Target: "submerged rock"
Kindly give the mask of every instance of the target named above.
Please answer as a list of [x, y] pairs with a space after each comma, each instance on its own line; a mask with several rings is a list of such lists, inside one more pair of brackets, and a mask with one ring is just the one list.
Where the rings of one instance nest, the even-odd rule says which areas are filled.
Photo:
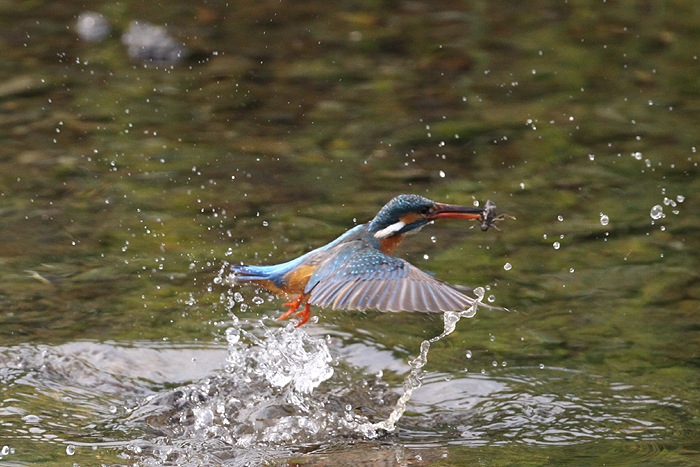
[[75, 29], [81, 40], [92, 42], [99, 42], [105, 39], [111, 33], [111, 28], [108, 21], [102, 14], [89, 11], [85, 11], [80, 14], [76, 20]]
[[186, 58], [189, 54], [189, 50], [182, 44], [177, 42], [175, 38], [169, 33], [165, 27], [156, 25], [143, 21], [132, 21], [127, 29], [122, 36], [121, 40], [128, 48], [128, 55], [133, 59], [159, 63], [177, 63]]

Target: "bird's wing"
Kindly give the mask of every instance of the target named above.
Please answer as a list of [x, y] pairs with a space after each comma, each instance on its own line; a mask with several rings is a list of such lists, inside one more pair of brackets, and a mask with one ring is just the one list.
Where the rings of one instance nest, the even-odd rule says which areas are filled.
[[449, 285], [430, 276], [404, 260], [387, 255], [361, 241], [355, 241], [336, 246], [333, 254], [316, 268], [307, 285], [305, 292], [309, 294], [308, 303], [319, 306], [340, 309], [364, 310], [369, 308], [384, 312], [409, 311], [427, 312], [460, 311], [470, 307], [476, 300], [461, 293]]

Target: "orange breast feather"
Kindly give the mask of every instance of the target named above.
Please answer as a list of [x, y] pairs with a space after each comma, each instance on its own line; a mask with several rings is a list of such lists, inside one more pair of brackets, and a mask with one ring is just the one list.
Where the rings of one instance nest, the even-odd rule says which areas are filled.
[[303, 264], [290, 271], [285, 277], [285, 285], [282, 291], [289, 294], [302, 294], [310, 278], [317, 266], [317, 264], [307, 265]]

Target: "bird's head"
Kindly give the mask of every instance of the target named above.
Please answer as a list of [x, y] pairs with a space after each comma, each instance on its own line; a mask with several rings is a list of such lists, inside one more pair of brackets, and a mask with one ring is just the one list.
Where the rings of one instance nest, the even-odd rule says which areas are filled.
[[454, 218], [482, 220], [484, 209], [480, 208], [438, 203], [421, 196], [412, 194], [404, 194], [395, 197], [386, 204], [369, 224], [368, 229], [377, 239], [386, 239], [390, 237], [416, 232], [430, 222], [437, 219]]

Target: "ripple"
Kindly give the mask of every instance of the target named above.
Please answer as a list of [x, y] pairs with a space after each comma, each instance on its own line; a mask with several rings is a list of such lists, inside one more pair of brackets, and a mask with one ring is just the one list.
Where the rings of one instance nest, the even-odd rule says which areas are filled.
[[570, 446], [592, 441], [610, 441], [617, 440], [657, 443], [669, 433], [657, 413], [677, 409], [680, 402], [673, 400], [657, 400], [639, 393], [639, 389], [604, 383], [602, 379], [564, 369], [549, 368], [545, 370], [525, 368], [508, 369], [508, 376], [468, 375], [446, 382], [438, 374], [427, 380], [414, 399], [416, 415], [405, 421], [413, 425], [427, 422], [421, 416], [429, 417], [434, 424], [444, 427], [443, 436], [453, 437], [452, 443], [474, 446], [509, 444], [514, 442], [535, 445]]
[[[179, 346], [168, 343], [134, 343], [133, 347], [83, 341], [54, 347], [24, 345], [0, 350], [5, 402], [0, 408], [0, 418], [12, 432], [5, 445], [14, 446], [17, 439], [31, 439], [56, 446], [66, 455], [66, 446], [75, 446], [74, 457], [89, 455], [91, 448], [113, 449], [121, 456], [144, 465], [218, 463], [259, 464], [312, 451], [320, 463], [343, 458], [344, 453], [327, 451], [334, 445], [354, 444], [360, 424], [385, 420], [399, 397], [400, 389], [382, 379], [382, 367], [392, 379], [408, 371], [404, 354], [400, 358], [369, 340], [358, 342], [346, 335], [312, 335], [301, 329], [291, 333], [285, 328], [261, 329], [253, 331], [240, 330], [227, 346], [205, 347]], [[667, 421], [684, 416], [685, 403], [671, 396], [658, 400], [634, 385], [608, 382], [603, 378], [563, 368], [506, 367], [479, 374], [429, 372], [422, 375], [422, 386], [416, 389], [393, 439], [415, 460], [444, 455], [444, 446], [577, 446], [576, 458], [594, 459], [597, 451], [607, 450], [607, 458], [625, 460], [627, 456], [650, 461], [669, 455], [666, 445], [672, 438], [690, 439], [691, 433], [670, 433]], [[387, 440], [383, 438], [370, 445], [377, 449]]]

